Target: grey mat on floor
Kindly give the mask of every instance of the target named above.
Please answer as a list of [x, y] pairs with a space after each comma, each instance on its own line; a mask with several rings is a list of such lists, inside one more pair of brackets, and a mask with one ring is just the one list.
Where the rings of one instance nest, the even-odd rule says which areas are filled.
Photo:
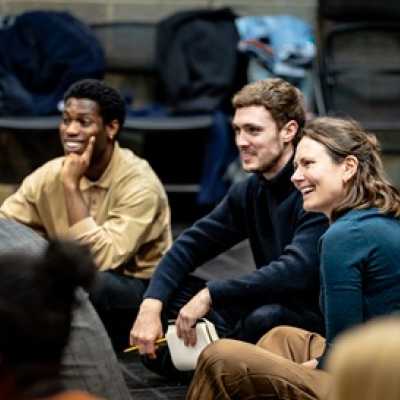
[[131, 394], [133, 400], [184, 400], [187, 389], [187, 386], [175, 382], [171, 382], [166, 379], [159, 376], [146, 369], [141, 363], [138, 354], [132, 354], [121, 355], [119, 358], [121, 368]]

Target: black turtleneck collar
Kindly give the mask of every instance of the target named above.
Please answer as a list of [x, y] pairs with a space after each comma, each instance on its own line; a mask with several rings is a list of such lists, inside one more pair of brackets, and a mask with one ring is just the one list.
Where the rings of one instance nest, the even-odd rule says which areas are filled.
[[278, 198], [282, 198], [286, 197], [294, 190], [294, 186], [290, 179], [294, 172], [294, 168], [293, 164], [294, 154], [283, 168], [273, 177], [270, 179], [266, 179], [262, 173], [257, 174], [262, 185], [272, 190], [276, 194]]

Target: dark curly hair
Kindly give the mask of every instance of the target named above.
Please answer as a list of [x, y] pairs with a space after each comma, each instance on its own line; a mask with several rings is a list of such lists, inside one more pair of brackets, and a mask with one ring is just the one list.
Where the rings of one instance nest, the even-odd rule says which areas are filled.
[[89, 99], [97, 103], [99, 107], [99, 113], [103, 120], [104, 124], [108, 124], [114, 120], [118, 120], [120, 131], [125, 121], [126, 113], [125, 104], [123, 99], [117, 90], [107, 85], [102, 81], [94, 79], [85, 79], [76, 82], [70, 86], [64, 95], [64, 103], [66, 103], [68, 99], [72, 98], [83, 99]]

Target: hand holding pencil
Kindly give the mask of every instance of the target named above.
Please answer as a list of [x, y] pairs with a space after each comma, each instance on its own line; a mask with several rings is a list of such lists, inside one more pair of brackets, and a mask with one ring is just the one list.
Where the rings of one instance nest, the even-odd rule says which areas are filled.
[[[145, 355], [151, 359], [155, 359], [157, 357], [156, 350], [158, 346], [158, 340], [164, 337], [164, 334], [162, 326], [161, 317], [162, 304], [160, 300], [148, 298], [149, 299], [144, 299], [141, 305], [137, 316], [130, 333], [130, 345], [134, 347], [138, 345], [138, 350], [140, 354]], [[136, 351], [133, 349], [129, 351]]]
[[[136, 351], [140, 348], [137, 346], [132, 346], [123, 350], [124, 354], [125, 353], [133, 351]], [[166, 344], [166, 338], [164, 337], [155, 341], [155, 344], [158, 345], [162, 344]]]

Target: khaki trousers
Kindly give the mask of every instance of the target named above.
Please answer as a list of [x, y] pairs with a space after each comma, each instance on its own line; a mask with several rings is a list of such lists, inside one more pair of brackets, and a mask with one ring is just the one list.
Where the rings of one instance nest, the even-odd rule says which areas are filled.
[[273, 329], [263, 336], [256, 345], [229, 339], [222, 339], [208, 346], [201, 354], [195, 374], [186, 398], [190, 400], [199, 399], [281, 399], [288, 400], [292, 399], [319, 400], [326, 399], [329, 391], [330, 377], [326, 372], [307, 368], [299, 364], [322, 355], [325, 345], [325, 339], [319, 335], [297, 328], [282, 326]]

